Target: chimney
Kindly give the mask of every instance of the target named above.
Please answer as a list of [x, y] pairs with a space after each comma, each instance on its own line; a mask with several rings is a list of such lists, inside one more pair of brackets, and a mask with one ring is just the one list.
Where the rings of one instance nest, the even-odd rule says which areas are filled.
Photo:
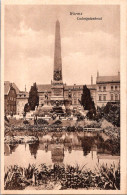
[[26, 91], [26, 84], [25, 86], [25, 93]]
[[118, 76], [120, 76], [120, 71], [118, 71]]
[[93, 85], [93, 76], [91, 74], [91, 85]]
[[99, 71], [97, 71], [97, 79], [99, 76]]

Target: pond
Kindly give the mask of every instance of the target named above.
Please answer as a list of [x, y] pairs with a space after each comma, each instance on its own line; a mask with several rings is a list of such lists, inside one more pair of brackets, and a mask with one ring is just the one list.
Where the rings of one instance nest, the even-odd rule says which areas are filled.
[[113, 155], [111, 150], [109, 149], [112, 147], [106, 147], [106, 146], [103, 139], [101, 135], [95, 132], [93, 133], [89, 132], [63, 132], [53, 133], [54, 132], [46, 134], [39, 135], [39, 142], [30, 144], [31, 143], [23, 144], [5, 144], [4, 149], [5, 159], [4, 164], [5, 162], [5, 170], [8, 166], [15, 165], [16, 165], [24, 167], [28, 167], [29, 164], [36, 164], [37, 166], [43, 163], [47, 165], [59, 164], [60, 165], [69, 165], [82, 167], [84, 166], [88, 169], [93, 169], [99, 164], [106, 164], [106, 162], [108, 166], [113, 163], [118, 164], [120, 159], [119, 156]]

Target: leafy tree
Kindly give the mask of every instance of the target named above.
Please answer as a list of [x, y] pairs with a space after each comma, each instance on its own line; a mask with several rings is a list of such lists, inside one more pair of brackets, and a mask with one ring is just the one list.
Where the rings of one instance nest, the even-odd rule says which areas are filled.
[[30, 111], [30, 107], [28, 103], [26, 103], [24, 107], [24, 113], [29, 112]]
[[90, 92], [90, 91], [85, 84], [83, 87], [83, 93], [81, 97], [81, 101], [80, 102], [81, 104], [84, 108], [84, 110], [88, 110], [89, 112], [88, 111], [87, 116], [91, 119], [93, 119], [96, 114], [96, 109], [94, 104], [94, 100], [93, 102]]
[[35, 107], [39, 105], [39, 97], [37, 87], [35, 82], [32, 87], [31, 85], [31, 91], [30, 89], [28, 101], [30, 108], [30, 110], [35, 110]]

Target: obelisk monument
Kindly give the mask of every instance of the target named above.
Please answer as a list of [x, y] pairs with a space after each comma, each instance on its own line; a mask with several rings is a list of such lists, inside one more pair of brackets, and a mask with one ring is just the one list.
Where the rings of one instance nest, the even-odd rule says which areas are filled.
[[63, 105], [64, 100], [63, 89], [62, 72], [62, 66], [61, 49], [61, 45], [60, 28], [60, 23], [57, 19], [55, 29], [55, 40], [54, 57], [54, 62], [53, 79], [52, 84], [51, 101], [52, 105]]

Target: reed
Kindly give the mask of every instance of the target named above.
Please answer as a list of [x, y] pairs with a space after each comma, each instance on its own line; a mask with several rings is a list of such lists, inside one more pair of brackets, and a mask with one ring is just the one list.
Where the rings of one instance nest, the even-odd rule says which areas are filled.
[[49, 183], [53, 183], [55, 189], [55, 184], [59, 183], [60, 185], [60, 190], [67, 189], [94, 189], [115, 190], [119, 190], [120, 188], [120, 165], [116, 166], [113, 164], [109, 167], [106, 165], [97, 166], [94, 170], [95, 171], [87, 170], [85, 166], [85, 164], [81, 169], [78, 165], [74, 167], [69, 165], [65, 167], [66, 166], [62, 166], [54, 164], [51, 168], [51, 166], [46, 166], [45, 164], [41, 164], [38, 168], [37, 166], [28, 164], [30, 165], [27, 168], [23, 168], [15, 165], [8, 168], [5, 174], [4, 179], [5, 190], [22, 190], [26, 188], [28, 186], [42, 186], [44, 185], [48, 187]]

